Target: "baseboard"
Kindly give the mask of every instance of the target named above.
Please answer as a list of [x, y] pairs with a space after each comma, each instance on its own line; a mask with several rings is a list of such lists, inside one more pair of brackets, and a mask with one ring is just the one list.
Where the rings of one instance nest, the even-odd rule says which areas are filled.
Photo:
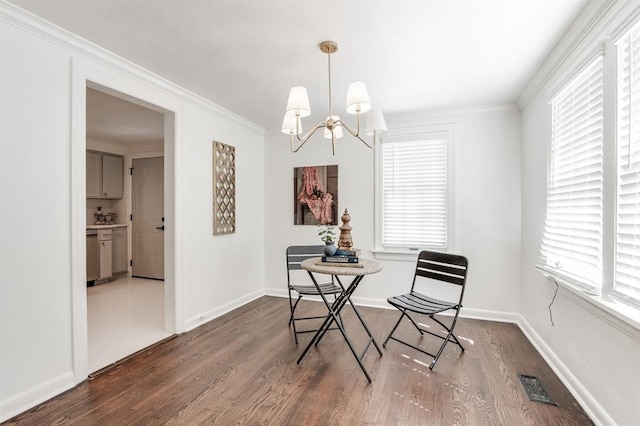
[[185, 321], [185, 332], [189, 331], [211, 320], [227, 313], [265, 295], [264, 291], [260, 289], [249, 294], [231, 301], [219, 307], [210, 310], [190, 318]]
[[[485, 310], [463, 308], [460, 313], [460, 317], [464, 318], [503, 322], [518, 324], [520, 315], [514, 313]], [[396, 309], [388, 303], [386, 299], [381, 299], [361, 297], [351, 297], [351, 300], [358, 306], [379, 308], [386, 309]], [[275, 289], [271, 288], [265, 290], [265, 295], [277, 297], [288, 297], [288, 293], [286, 289]], [[320, 297], [305, 296], [304, 300], [321, 301]], [[447, 313], [442, 315], [448, 315]]]
[[570, 370], [544, 341], [541, 337], [526, 320], [525, 318], [520, 315], [517, 324], [523, 333], [534, 346], [559, 378], [590, 417], [596, 425], [613, 425], [615, 422], [598, 402], [588, 391]]
[[72, 388], [76, 385], [73, 372], [70, 371], [59, 376], [0, 402], [0, 422], [3, 422]]

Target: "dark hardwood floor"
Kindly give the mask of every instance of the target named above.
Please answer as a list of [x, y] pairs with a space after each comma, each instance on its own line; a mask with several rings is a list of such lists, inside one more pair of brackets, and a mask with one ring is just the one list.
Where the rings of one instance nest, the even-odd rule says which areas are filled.
[[[316, 348], [312, 348], [300, 365], [295, 363], [311, 334], [302, 335], [298, 347], [288, 326], [288, 299], [263, 297], [189, 332], [145, 350], [103, 374], [10, 420], [6, 424], [30, 425], [59, 424], [99, 425], [200, 424], [236, 425], [588, 425], [592, 422], [515, 324], [460, 319], [455, 331], [467, 349], [463, 354], [450, 344], [432, 372], [427, 369], [428, 361], [422, 354], [391, 340], [381, 358], [372, 346], [363, 360], [374, 381], [368, 383], [338, 331], [330, 331]], [[380, 345], [399, 314], [396, 310], [358, 308]], [[558, 406], [529, 401], [517, 377], [517, 373], [537, 376]], [[343, 317], [358, 352], [365, 348], [366, 339], [350, 308], [346, 306]], [[321, 313], [323, 304], [304, 301], [299, 308]], [[418, 333], [404, 326], [401, 332], [419, 342]], [[421, 343], [430, 348], [430, 340], [426, 336]]]

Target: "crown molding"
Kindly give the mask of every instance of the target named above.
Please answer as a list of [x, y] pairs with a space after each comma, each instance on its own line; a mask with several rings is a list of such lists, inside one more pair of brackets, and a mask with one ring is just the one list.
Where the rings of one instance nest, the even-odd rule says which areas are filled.
[[545, 60], [528, 85], [519, 97], [517, 103], [521, 110], [525, 109], [534, 97], [541, 91], [558, 81], [567, 80], [567, 74], [574, 73], [580, 64], [584, 64], [588, 57], [593, 55], [594, 50], [603, 45], [604, 41], [624, 23], [629, 21], [631, 15], [638, 15], [639, 4], [637, 0], [591, 0], [585, 7]]
[[266, 129], [216, 104], [212, 101], [188, 90], [146, 69], [70, 32], [23, 9], [5, 0], [0, 0], [0, 22], [4, 22], [25, 31], [60, 47], [73, 54], [103, 66], [141, 83], [152, 87], [166, 94], [175, 96], [195, 106], [226, 118], [250, 129], [263, 137]]
[[513, 103], [506, 104], [480, 105], [475, 106], [420, 110], [400, 112], [395, 112], [386, 114], [386, 121], [390, 122], [396, 125], [402, 125], [415, 123], [447, 121], [451, 121], [452, 117], [471, 116], [481, 116], [519, 112], [518, 104]]

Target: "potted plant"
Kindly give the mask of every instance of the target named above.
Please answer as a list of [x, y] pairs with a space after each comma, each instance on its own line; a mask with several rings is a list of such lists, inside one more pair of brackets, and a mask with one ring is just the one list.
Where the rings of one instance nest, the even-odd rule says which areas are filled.
[[323, 242], [325, 242], [325, 246], [323, 250], [326, 256], [332, 256], [336, 253], [337, 249], [334, 243], [335, 237], [334, 226], [330, 224], [325, 225], [320, 225], [321, 227], [318, 234]]

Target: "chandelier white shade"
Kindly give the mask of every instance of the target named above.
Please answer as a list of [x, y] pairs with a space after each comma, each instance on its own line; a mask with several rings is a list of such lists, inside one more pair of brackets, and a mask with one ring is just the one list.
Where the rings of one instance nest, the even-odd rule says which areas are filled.
[[[328, 60], [329, 113], [325, 121], [321, 121], [302, 136], [302, 128], [301, 119], [311, 114], [310, 105], [306, 88], [299, 86], [294, 87], [290, 90], [284, 119], [282, 124], [281, 131], [290, 136], [291, 152], [297, 152], [319, 129], [323, 129], [323, 137], [332, 141], [332, 151], [335, 156], [335, 140], [343, 137], [343, 128], [353, 136], [358, 139], [368, 147], [373, 148], [379, 135], [388, 132], [381, 110], [371, 110], [371, 102], [365, 84], [359, 80], [348, 85], [346, 104], [346, 112], [357, 116], [356, 130], [351, 129], [339, 116], [333, 114], [331, 86], [331, 54], [337, 52], [338, 44], [332, 41], [325, 41], [320, 44], [320, 50], [327, 54]], [[365, 132], [367, 136], [372, 136], [372, 144], [367, 143], [360, 135], [360, 114], [366, 114], [367, 118]], [[294, 148], [294, 136], [299, 142], [298, 146]]]
[[286, 115], [292, 117], [306, 117], [310, 115], [310, 108], [309, 101], [306, 88], [299, 86], [293, 87], [290, 91], [288, 100], [287, 105]]
[[378, 134], [386, 133], [387, 129], [385, 121], [382, 112], [379, 110], [370, 110], [367, 114], [367, 118], [365, 131], [366, 135], [371, 136], [378, 132]]
[[281, 130], [283, 133], [293, 135], [297, 132], [299, 135], [302, 131], [302, 129], [300, 117], [292, 116], [285, 114], [282, 125]]
[[338, 115], [334, 115], [327, 118], [326, 123], [336, 123], [332, 125], [328, 125], [324, 127], [323, 137], [326, 139], [332, 139], [334, 136], [336, 140], [343, 137], [342, 125], [341, 127], [340, 123], [340, 119]]
[[371, 102], [366, 88], [364, 83], [360, 81], [351, 83], [348, 87], [346, 106], [346, 110], [348, 114], [365, 113], [371, 109]]

